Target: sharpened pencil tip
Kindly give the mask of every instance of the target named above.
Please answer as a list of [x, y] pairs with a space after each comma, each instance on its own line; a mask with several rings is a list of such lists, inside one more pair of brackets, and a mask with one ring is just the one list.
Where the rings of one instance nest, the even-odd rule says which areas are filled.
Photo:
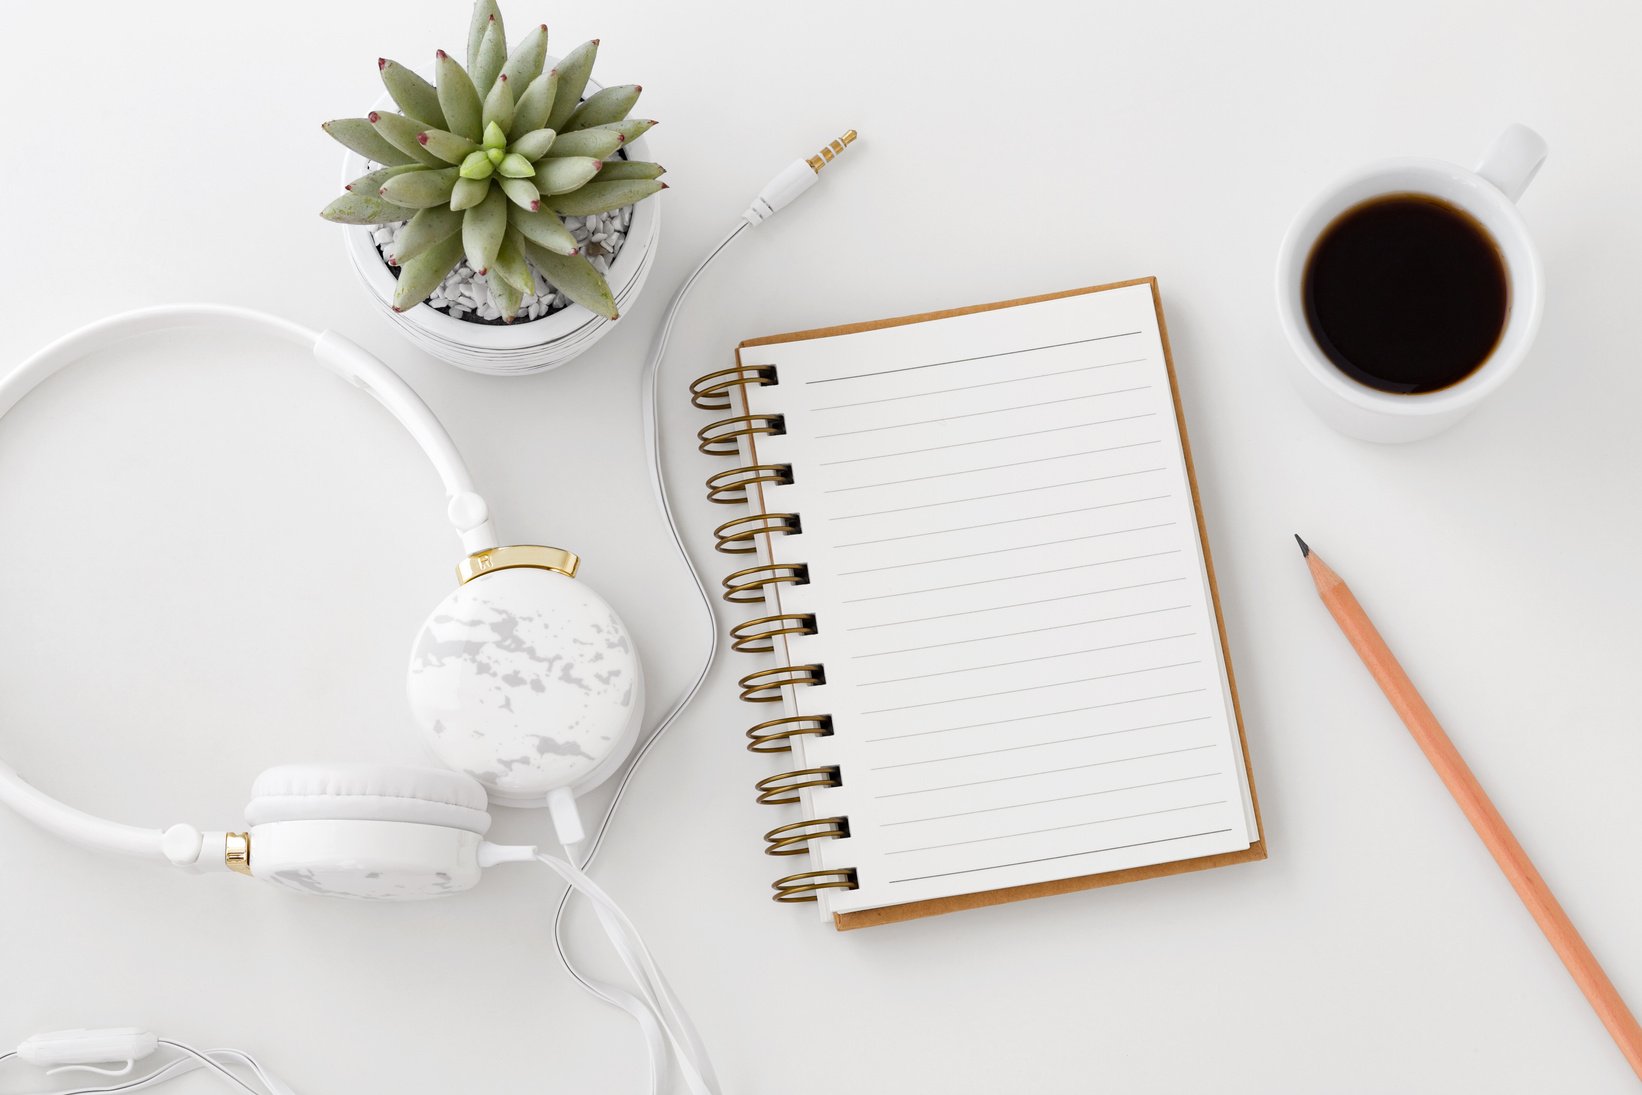
[[1309, 546], [1298, 534], [1294, 534], [1294, 538], [1299, 546], [1302, 556], [1308, 558], [1311, 553]]

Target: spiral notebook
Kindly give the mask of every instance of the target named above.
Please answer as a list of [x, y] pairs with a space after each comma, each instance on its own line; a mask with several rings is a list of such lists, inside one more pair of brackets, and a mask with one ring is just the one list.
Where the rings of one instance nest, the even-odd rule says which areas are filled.
[[739, 508], [716, 532], [718, 550], [745, 557], [724, 579], [726, 599], [755, 607], [731, 632], [734, 647], [760, 660], [741, 680], [742, 697], [770, 712], [747, 731], [749, 749], [781, 760], [757, 785], [758, 798], [784, 814], [765, 837], [766, 851], [793, 864], [774, 885], [777, 901], [812, 901], [840, 930], [1264, 858], [1261, 825], [1157, 287], [1150, 278], [1044, 296], [752, 340], [738, 347], [736, 366], [699, 378], [691, 388], [696, 406], [727, 413], [700, 430], [701, 449], [736, 460], [707, 481], [710, 500]]

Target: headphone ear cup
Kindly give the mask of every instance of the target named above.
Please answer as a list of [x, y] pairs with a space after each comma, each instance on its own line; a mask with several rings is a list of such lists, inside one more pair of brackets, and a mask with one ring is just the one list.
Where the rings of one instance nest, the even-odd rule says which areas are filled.
[[644, 711], [643, 673], [631, 635], [609, 604], [584, 583], [552, 570], [521, 567], [491, 571], [456, 588], [432, 611], [413, 645], [407, 684], [410, 705], [432, 751], [443, 763], [480, 781], [494, 802], [515, 806], [543, 807], [556, 792], [581, 793], [610, 777], [631, 751]]
[[467, 775], [442, 769], [390, 765], [344, 764], [340, 765], [287, 765], [265, 771], [256, 781], [245, 814], [249, 827], [251, 874], [294, 890], [327, 896], [402, 900], [444, 896], [468, 889], [478, 881], [477, 849], [490, 824], [484, 789]]

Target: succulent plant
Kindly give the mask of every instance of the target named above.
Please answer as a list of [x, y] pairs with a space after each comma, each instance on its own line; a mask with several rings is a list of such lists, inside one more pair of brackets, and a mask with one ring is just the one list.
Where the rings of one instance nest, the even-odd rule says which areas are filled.
[[553, 69], [546, 71], [548, 27], [538, 25], [509, 54], [502, 17], [494, 0], [477, 0], [469, 32], [466, 69], [443, 50], [437, 52], [434, 84], [397, 62], [379, 59], [381, 79], [400, 111], [329, 121], [322, 128], [340, 143], [380, 166], [352, 182], [320, 215], [345, 225], [407, 222], [387, 259], [400, 270], [392, 307], [401, 312], [425, 299], [464, 258], [485, 279], [505, 321], [511, 321], [534, 284], [532, 267], [571, 300], [613, 320], [617, 315], [613, 294], [603, 274], [582, 253], [562, 217], [600, 214], [640, 201], [666, 188], [659, 165], [615, 158], [618, 151], [656, 122], [628, 118], [642, 90], [637, 84], [605, 88], [583, 99], [599, 45], [597, 38], [575, 48]]

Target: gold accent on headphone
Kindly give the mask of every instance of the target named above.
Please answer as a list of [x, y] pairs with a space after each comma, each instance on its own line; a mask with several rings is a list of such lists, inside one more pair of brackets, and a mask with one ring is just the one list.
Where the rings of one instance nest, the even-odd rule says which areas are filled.
[[850, 129], [843, 135], [822, 148], [817, 155], [810, 157], [805, 161], [815, 173], [819, 174], [823, 167], [834, 159], [858, 138], [856, 130]]
[[756, 801], [762, 804], [779, 805], [800, 802], [799, 790], [814, 788], [834, 788], [842, 786], [840, 767], [835, 766], [801, 769], [767, 776], [754, 784], [758, 792]]
[[493, 571], [518, 568], [545, 569], [574, 578], [579, 565], [579, 556], [565, 549], [534, 545], [512, 545], [496, 547], [472, 554], [460, 562], [456, 568], [460, 585]]
[[782, 702], [781, 689], [788, 686], [804, 685], [817, 686], [825, 684], [825, 668], [819, 664], [804, 665], [772, 667], [758, 670], [743, 676], [738, 683], [742, 690], [740, 698], [746, 702], [759, 703]]
[[251, 876], [251, 845], [248, 833], [231, 833], [225, 833], [224, 861], [228, 870], [247, 876]]
[[731, 408], [730, 389], [750, 385], [773, 385], [778, 383], [777, 371], [773, 365], [736, 366], [712, 372], [699, 377], [690, 384], [691, 402], [697, 408], [709, 410], [724, 410]]
[[780, 414], [751, 414], [731, 417], [712, 422], [698, 431], [699, 450], [706, 455], [739, 456], [740, 448], [737, 438], [761, 435], [780, 436], [786, 433], [784, 416]]
[[858, 876], [855, 868], [807, 871], [783, 877], [772, 884], [774, 891], [773, 900], [784, 903], [814, 902], [818, 900], [818, 892], [827, 889], [838, 889], [853, 890], [859, 888]]
[[731, 573], [721, 580], [725, 590], [723, 597], [727, 602], [738, 604], [759, 603], [767, 600], [766, 588], [781, 584], [806, 585], [809, 581], [808, 564], [775, 562], [744, 568]]
[[774, 856], [786, 856], [806, 854], [809, 841], [824, 839], [847, 839], [850, 835], [848, 819], [843, 816], [817, 819], [807, 819], [778, 826], [766, 833], [764, 838], [769, 846], [765, 850], [766, 854]]
[[793, 483], [792, 467], [788, 464], [758, 464], [730, 469], [711, 475], [706, 481], [708, 501], [719, 504], [740, 504], [748, 501], [747, 489], [753, 485], [763, 483], [778, 485], [789, 485]]
[[757, 753], [783, 753], [792, 751], [791, 738], [808, 735], [820, 737], [832, 736], [833, 730], [832, 717], [828, 715], [794, 715], [768, 720], [754, 725], [745, 732], [749, 741], [748, 750]]
[[714, 530], [716, 550], [728, 554], [755, 554], [759, 549], [755, 539], [759, 536], [796, 535], [803, 531], [798, 513], [761, 513], [742, 514], [723, 523]]
[[774, 638], [785, 635], [817, 635], [816, 618], [813, 614], [781, 614], [758, 617], [736, 624], [729, 631], [733, 650], [750, 653], [769, 653], [774, 651]]

